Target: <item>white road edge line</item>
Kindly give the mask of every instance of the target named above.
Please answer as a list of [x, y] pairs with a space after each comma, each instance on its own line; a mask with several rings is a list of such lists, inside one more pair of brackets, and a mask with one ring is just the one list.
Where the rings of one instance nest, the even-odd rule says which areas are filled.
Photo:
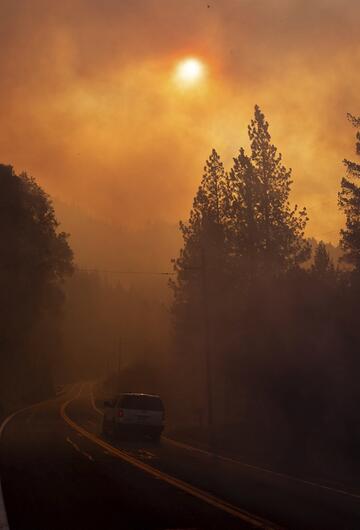
[[7, 515], [2, 492], [1, 481], [0, 483], [0, 529], [3, 530], [10, 530], [8, 523]]
[[[1, 440], [5, 429], [9, 422], [16, 416], [41, 404], [42, 403], [34, 403], [36, 404], [29, 405], [18, 410], [6, 417], [3, 421], [0, 426], [0, 443], [1, 445]], [[1, 478], [0, 480], [0, 530], [10, 530], [3, 496], [1, 484]], [[55, 399], [58, 397], [57, 395]]]
[[[287, 479], [287, 480], [303, 484], [315, 488], [319, 488], [330, 492], [349, 497], [360, 499], [360, 495], [355, 493], [348, 492], [348, 491], [336, 488], [319, 483], [309, 481], [283, 473], [273, 471], [269, 469], [245, 463], [239, 460], [204, 450], [186, 443], [180, 442], [168, 437], [164, 436], [162, 438], [171, 444], [193, 452], [197, 452], [201, 454], [227, 462], [258, 471], [281, 478]], [[95, 404], [93, 389], [91, 387], [91, 403], [94, 410], [102, 416], [105, 414]]]
[[239, 460], [224, 456], [201, 449], [182, 442], [177, 441], [171, 438], [163, 436], [163, 438], [171, 444], [185, 449], [191, 451], [200, 453], [204, 455], [251, 469], [262, 472], [267, 474], [299, 483], [315, 488], [326, 490], [343, 496], [351, 497], [356, 499], [360, 499], [360, 495], [355, 493], [348, 492], [348, 491], [336, 488], [319, 483], [309, 481], [283, 473], [273, 471], [268, 469], [245, 463]]
[[[10, 530], [3, 496], [1, 484], [1, 479], [0, 481], [0, 530]], [[35, 405], [31, 405], [23, 408], [13, 413], [4, 419], [0, 426], [0, 443], [2, 438], [5, 428], [10, 421], [16, 416], [21, 413], [26, 411], [26, 410], [30, 409]]]
[[[95, 435], [87, 431], [67, 416], [66, 411], [67, 406], [78, 397], [74, 397], [61, 406], [61, 415], [68, 424], [98, 445], [105, 449], [111, 454], [127, 462], [158, 479], [162, 480], [167, 483], [233, 516], [257, 528], [264, 530], [284, 530], [280, 526], [248, 512], [219, 498], [212, 494], [198, 488], [182, 480], [172, 476], [155, 468], [118, 448], [111, 445]], [[103, 412], [95, 405], [92, 387], [91, 390], [91, 400], [94, 410], [103, 416]], [[78, 396], [80, 397], [81, 389]]]

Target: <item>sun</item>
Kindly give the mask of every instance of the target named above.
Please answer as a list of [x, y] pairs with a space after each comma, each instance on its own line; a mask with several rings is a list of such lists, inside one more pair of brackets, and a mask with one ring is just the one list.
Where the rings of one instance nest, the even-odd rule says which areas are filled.
[[192, 85], [200, 81], [204, 77], [205, 73], [205, 65], [198, 59], [191, 57], [182, 60], [177, 64], [175, 74], [176, 80], [183, 85]]

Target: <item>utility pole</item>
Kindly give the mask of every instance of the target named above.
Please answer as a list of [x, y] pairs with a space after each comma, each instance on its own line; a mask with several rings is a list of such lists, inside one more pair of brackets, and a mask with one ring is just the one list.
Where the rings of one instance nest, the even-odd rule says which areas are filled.
[[192, 271], [199, 271], [201, 278], [201, 300], [203, 316], [203, 337], [204, 351], [206, 388], [207, 410], [207, 422], [209, 433], [210, 433], [213, 423], [213, 404], [212, 371], [211, 346], [210, 341], [210, 326], [209, 309], [208, 288], [207, 265], [205, 251], [203, 246], [201, 246], [201, 263], [199, 267], [188, 267], [187, 270]]
[[209, 433], [213, 424], [213, 411], [212, 378], [211, 346], [210, 343], [210, 332], [208, 290], [207, 265], [204, 248], [202, 246], [201, 251], [201, 277], [202, 297], [204, 333], [204, 344], [205, 364], [206, 382], [207, 404], [207, 416]]
[[118, 384], [118, 390], [120, 391], [121, 376], [122, 360], [122, 352], [123, 354], [122, 348], [123, 344], [122, 337], [120, 336], [118, 344], [117, 360], [117, 364]]
[[108, 380], [111, 376], [111, 362], [112, 352], [112, 348], [109, 348], [106, 365], [107, 376]]

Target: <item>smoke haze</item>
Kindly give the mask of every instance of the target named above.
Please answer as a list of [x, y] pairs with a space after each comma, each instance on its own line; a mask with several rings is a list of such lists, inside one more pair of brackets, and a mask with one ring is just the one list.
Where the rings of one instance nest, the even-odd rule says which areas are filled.
[[[0, 65], [1, 69], [0, 106], [2, 121], [0, 137], [0, 159], [14, 164], [16, 171], [27, 169], [49, 193], [97, 218], [115, 225], [138, 228], [150, 221], [172, 223], [186, 217], [206, 158], [212, 146], [217, 147], [228, 168], [240, 145], [246, 144], [246, 126], [251, 116], [254, 103], [260, 104], [270, 122], [274, 142], [284, 155], [285, 163], [294, 169], [293, 200], [308, 207], [310, 218], [308, 234], [336, 242], [342, 218], [336, 207], [339, 180], [344, 172], [341, 161], [346, 156], [350, 157], [353, 149], [353, 133], [346, 120], [346, 112], [358, 113], [358, 32], [360, 5], [354, 0], [301, 1], [275, 0], [264, 2], [232, 0], [164, 0], [106, 1], [82, 0], [61, 2], [37, 0], [30, 2], [1, 0]], [[199, 86], [191, 90], [182, 90], [174, 84], [173, 73], [177, 61], [188, 55], [199, 57], [207, 66], [208, 75]]]

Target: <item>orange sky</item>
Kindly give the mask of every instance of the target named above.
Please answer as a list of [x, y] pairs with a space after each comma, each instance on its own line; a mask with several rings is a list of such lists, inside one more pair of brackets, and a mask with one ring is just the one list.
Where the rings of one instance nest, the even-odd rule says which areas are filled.
[[[0, 109], [1, 113], [0, 162], [13, 164], [18, 172], [26, 168], [49, 193], [98, 217], [119, 225], [140, 226], [149, 220], [173, 222], [186, 217], [207, 156], [213, 146], [221, 153], [228, 169], [241, 144], [247, 146], [246, 130], [255, 103], [259, 104], [269, 120], [274, 141], [283, 154], [285, 163], [293, 168], [293, 200], [308, 207], [310, 219], [308, 234], [336, 242], [342, 218], [336, 207], [336, 196], [343, 170], [341, 159], [353, 156], [354, 132], [346, 119], [346, 112], [360, 113], [358, 26], [360, 22], [360, 3], [355, 0], [63, 0], [0, 0]], [[177, 61], [189, 55], [201, 58], [207, 65], [207, 75], [203, 82], [185, 90], [174, 83], [173, 72]]]

